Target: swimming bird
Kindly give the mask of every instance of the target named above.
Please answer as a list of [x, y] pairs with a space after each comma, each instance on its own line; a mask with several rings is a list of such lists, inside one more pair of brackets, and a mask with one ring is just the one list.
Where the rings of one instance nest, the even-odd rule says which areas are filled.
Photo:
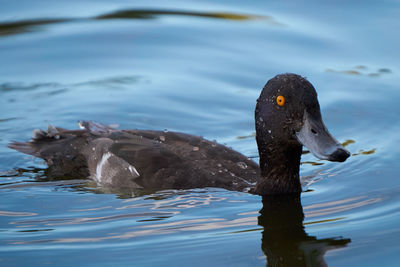
[[303, 144], [317, 157], [324, 160], [343, 162], [351, 155], [328, 131], [322, 120], [316, 91], [311, 83], [299, 75], [287, 73], [275, 76], [266, 83], [257, 101], [255, 112], [256, 139], [259, 153], [259, 165], [247, 157], [221, 144], [196, 136], [177, 132], [145, 130], [119, 130], [92, 121], [80, 121], [80, 130], [69, 130], [49, 125], [47, 130], [34, 130], [32, 141], [24, 142], [15, 142], [8, 144], [10, 148], [44, 159], [49, 166], [48, 175], [54, 177], [84, 178], [88, 177], [96, 181], [99, 185], [116, 188], [179, 189], [217, 187], [240, 191], [248, 190], [252, 193], [262, 195], [297, 193], [302, 191], [299, 176], [299, 168]]

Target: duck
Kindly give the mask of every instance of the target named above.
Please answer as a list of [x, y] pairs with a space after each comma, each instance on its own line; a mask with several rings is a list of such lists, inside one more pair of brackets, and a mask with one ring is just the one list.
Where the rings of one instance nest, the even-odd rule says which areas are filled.
[[184, 189], [214, 187], [237, 191], [244, 191], [263, 196], [281, 194], [298, 193], [302, 191], [299, 173], [300, 160], [304, 146], [317, 158], [330, 161], [343, 162], [350, 156], [350, 152], [343, 147], [328, 131], [323, 122], [315, 88], [307, 79], [297, 74], [287, 73], [276, 75], [265, 84], [257, 101], [255, 109], [255, 121], [256, 139], [259, 155], [259, 164], [246, 156], [226, 146], [202, 137], [173, 131], [139, 130], [119, 130], [103, 124], [91, 121], [79, 121], [80, 129], [71, 130], [49, 125], [47, 130], [34, 130], [32, 140], [25, 142], [11, 142], [9, 148], [44, 159], [48, 166], [47, 176], [59, 178], [91, 178], [101, 187], [163, 190], [168, 189]]

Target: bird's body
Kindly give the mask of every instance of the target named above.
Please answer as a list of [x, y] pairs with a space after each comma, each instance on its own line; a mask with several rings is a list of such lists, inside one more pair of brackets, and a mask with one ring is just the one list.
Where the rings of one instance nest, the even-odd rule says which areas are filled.
[[259, 176], [259, 167], [255, 162], [241, 154], [227, 147], [201, 137], [180, 133], [167, 131], [133, 130], [116, 130], [107, 126], [92, 122], [84, 121], [80, 123], [83, 129], [79, 130], [68, 130], [50, 126], [48, 131], [37, 131], [32, 142], [26, 143], [13, 143], [10, 147], [28, 154], [45, 159], [50, 168], [48, 174], [57, 177], [72, 177], [76, 178], [89, 177], [102, 185], [120, 188], [150, 188], [154, 189], [210, 187], [218, 187], [241, 191], [253, 186]]

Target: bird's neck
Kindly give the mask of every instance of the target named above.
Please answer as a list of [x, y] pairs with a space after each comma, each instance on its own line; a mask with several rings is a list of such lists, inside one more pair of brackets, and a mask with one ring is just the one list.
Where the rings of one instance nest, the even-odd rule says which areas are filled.
[[301, 193], [301, 186], [299, 176], [299, 169], [302, 150], [302, 146], [298, 144], [292, 144], [266, 143], [261, 140], [257, 140], [259, 149], [261, 175], [253, 191], [255, 193], [261, 195], [281, 194], [288, 193]]

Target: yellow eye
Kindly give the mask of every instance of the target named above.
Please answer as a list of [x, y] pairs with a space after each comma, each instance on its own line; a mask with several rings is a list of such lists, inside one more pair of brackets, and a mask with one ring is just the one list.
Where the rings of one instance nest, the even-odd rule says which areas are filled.
[[279, 106], [283, 106], [285, 103], [285, 98], [281, 95], [279, 95], [276, 99], [276, 101]]

